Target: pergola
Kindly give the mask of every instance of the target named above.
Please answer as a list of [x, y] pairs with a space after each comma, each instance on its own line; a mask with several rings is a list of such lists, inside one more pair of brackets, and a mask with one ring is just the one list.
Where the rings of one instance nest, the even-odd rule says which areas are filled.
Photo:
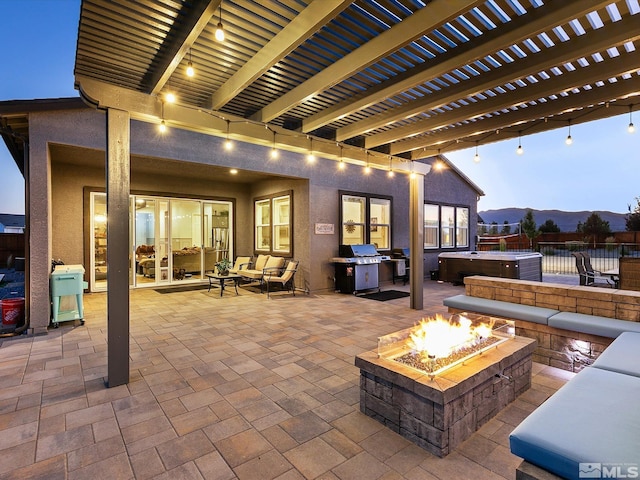
[[[172, 0], [118, 1], [82, 0], [75, 71], [78, 88], [99, 96], [99, 102], [108, 103], [107, 96], [117, 96], [120, 103], [137, 103], [139, 117], [180, 127], [189, 124], [188, 115], [168, 105], [163, 94], [175, 93], [178, 104], [211, 117], [206, 128], [221, 135], [296, 150], [312, 149], [321, 155], [337, 157], [340, 145], [346, 158], [363, 161], [367, 151], [372, 162], [387, 165], [389, 157], [414, 160], [459, 149], [631, 112], [640, 89], [640, 55], [635, 46], [640, 35], [639, 0], [481, 0], [475, 1], [455, 0], [218, 0], [185, 2]], [[214, 38], [218, 24], [224, 26], [224, 42]], [[194, 77], [187, 76], [187, 67], [193, 66]]]

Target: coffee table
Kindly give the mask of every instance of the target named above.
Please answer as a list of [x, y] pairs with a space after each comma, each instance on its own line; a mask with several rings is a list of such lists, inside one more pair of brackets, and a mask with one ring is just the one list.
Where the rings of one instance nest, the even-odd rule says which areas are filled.
[[234, 274], [221, 275], [214, 273], [207, 273], [206, 276], [209, 280], [209, 285], [208, 292], [210, 291], [212, 284], [212, 280], [218, 280], [220, 287], [220, 295], [222, 298], [225, 288], [225, 282], [228, 280], [233, 280], [236, 293], [238, 296], [238, 291], [237, 287], [242, 277], [240, 275]]

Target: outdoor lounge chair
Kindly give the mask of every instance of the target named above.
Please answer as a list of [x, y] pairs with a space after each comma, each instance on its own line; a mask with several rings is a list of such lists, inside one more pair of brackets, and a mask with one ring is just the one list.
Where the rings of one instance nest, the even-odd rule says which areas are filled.
[[294, 277], [300, 261], [290, 260], [287, 264], [286, 268], [265, 268], [263, 279], [263, 281], [266, 285], [267, 297], [270, 298], [270, 291], [276, 285], [283, 289], [290, 290], [295, 297], [295, 290]]
[[580, 285], [591, 286], [607, 286], [611, 287], [614, 285], [612, 281], [605, 277], [601, 276], [601, 272], [594, 270], [591, 264], [590, 257], [586, 252], [572, 252], [572, 256], [576, 257], [576, 266], [580, 279]]

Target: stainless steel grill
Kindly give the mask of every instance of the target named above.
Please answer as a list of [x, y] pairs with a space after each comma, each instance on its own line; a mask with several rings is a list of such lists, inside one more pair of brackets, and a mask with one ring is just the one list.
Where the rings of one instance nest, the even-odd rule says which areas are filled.
[[351, 293], [356, 294], [361, 291], [373, 289], [379, 289], [379, 264], [383, 261], [391, 259], [388, 255], [381, 255], [372, 244], [363, 244], [361, 245], [341, 245], [339, 248], [339, 257], [332, 258], [331, 261], [335, 264], [336, 274], [335, 278], [336, 284], [336, 289], [343, 293]]

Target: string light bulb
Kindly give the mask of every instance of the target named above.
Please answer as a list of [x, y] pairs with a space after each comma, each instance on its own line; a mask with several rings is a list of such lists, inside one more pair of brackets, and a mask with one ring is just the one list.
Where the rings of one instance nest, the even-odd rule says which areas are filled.
[[346, 165], [343, 158], [343, 146], [341, 145], [339, 145], [340, 151], [340, 155], [339, 162], [338, 166], [339, 170], [344, 170], [346, 167]]
[[394, 173], [392, 169], [392, 158], [393, 157], [389, 156], [389, 169], [387, 175], [390, 178], [394, 177]]
[[309, 151], [307, 155], [307, 161], [310, 163], [314, 163], [315, 161], [315, 156], [313, 152], [313, 141], [312, 137], [308, 137], [309, 139]]
[[632, 104], [630, 105], [629, 106], [629, 122], [627, 130], [630, 133], [634, 133], [635, 131], [635, 127], [632, 121], [632, 114], [633, 104]]
[[188, 65], [186, 71], [186, 75], [191, 78], [194, 77], [195, 73], [195, 71], [193, 67], [191, 53], [191, 49], [189, 49], [189, 58]]
[[230, 139], [229, 137], [230, 129], [230, 120], [226, 120], [227, 127], [226, 132], [226, 139], [224, 144], [225, 150], [229, 151], [233, 149], [233, 143]]
[[571, 122], [569, 119], [568, 132], [568, 136], [567, 136], [565, 141], [566, 145], [571, 145], [573, 142], [571, 134]]
[[519, 144], [516, 150], [516, 152], [518, 155], [522, 155], [524, 152], [524, 151], [521, 144], [521, 133], [520, 131], [518, 132], [519, 136]]
[[216, 28], [215, 35], [215, 39], [220, 42], [223, 42], [225, 39], [225, 35], [224, 28], [222, 22], [222, 3], [221, 1], [219, 8], [219, 21]]
[[160, 124], [159, 126], [159, 130], [161, 133], [165, 133], [167, 130], [167, 128], [164, 119], [163, 119]]
[[371, 172], [371, 167], [369, 163], [369, 152], [367, 149], [366, 154], [366, 164], [364, 169], [364, 173], [368, 176]]
[[273, 146], [270, 154], [271, 158], [275, 160], [276, 159], [279, 157], [279, 153], [276, 147], [276, 133], [277, 132], [273, 131]]
[[479, 163], [480, 161], [480, 157], [478, 151], [478, 142], [476, 142], [475, 150], [474, 161], [475, 163]]

